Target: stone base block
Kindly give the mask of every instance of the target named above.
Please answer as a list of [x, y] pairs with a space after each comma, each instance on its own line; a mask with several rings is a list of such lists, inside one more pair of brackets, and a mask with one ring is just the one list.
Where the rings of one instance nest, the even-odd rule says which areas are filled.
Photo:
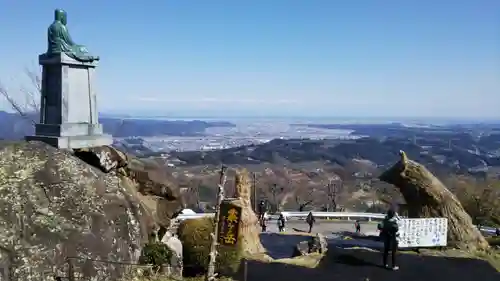
[[44, 136], [63, 137], [86, 136], [103, 135], [103, 128], [101, 124], [72, 123], [66, 123], [62, 124], [35, 124], [35, 135]]
[[27, 136], [24, 138], [28, 141], [40, 141], [60, 149], [74, 149], [95, 147], [107, 145], [110, 145], [114, 142], [111, 135], [102, 134], [103, 135], [72, 136]]

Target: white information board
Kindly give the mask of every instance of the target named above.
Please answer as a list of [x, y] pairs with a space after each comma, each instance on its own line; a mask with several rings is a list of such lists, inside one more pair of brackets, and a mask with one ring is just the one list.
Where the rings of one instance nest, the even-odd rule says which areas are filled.
[[399, 229], [399, 248], [416, 247], [430, 247], [447, 246], [447, 238], [448, 222], [446, 218], [418, 218], [416, 219], [401, 219], [398, 221]]

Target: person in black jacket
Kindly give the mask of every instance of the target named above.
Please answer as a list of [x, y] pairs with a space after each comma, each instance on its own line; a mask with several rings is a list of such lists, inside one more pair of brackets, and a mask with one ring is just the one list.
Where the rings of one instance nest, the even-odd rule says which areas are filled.
[[265, 218], [264, 218], [260, 220], [261, 230], [262, 232], [266, 232], [267, 230], [267, 222]]
[[392, 265], [392, 270], [397, 270], [400, 268], [396, 264], [396, 257], [398, 246], [398, 240], [399, 233], [398, 218], [394, 210], [390, 209], [387, 214], [383, 221], [379, 226], [381, 233], [381, 237], [384, 243], [383, 260], [383, 264], [385, 268], [390, 268], [387, 261], [389, 253], [391, 251]]
[[360, 221], [358, 220], [356, 220], [354, 226], [355, 226], [355, 230], [356, 234], [360, 234], [361, 232], [361, 228]]
[[284, 215], [280, 213], [279, 217], [277, 221], [279, 232], [283, 232], [285, 229], [285, 219]]
[[265, 201], [263, 200], [261, 200], [258, 207], [258, 217], [259, 221], [264, 219], [266, 211], [267, 211], [267, 206]]
[[312, 231], [313, 226], [315, 222], [315, 217], [314, 217], [312, 212], [309, 212], [308, 217], [307, 215], [306, 222], [308, 223], [309, 227], [309, 233], [313, 232]]

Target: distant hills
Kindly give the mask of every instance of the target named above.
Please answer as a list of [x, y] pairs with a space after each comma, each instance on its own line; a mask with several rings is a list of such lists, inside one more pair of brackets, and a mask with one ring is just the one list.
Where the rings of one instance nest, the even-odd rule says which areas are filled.
[[496, 133], [500, 134], [500, 124], [497, 123], [469, 124], [437, 125], [420, 124], [409, 126], [402, 123], [390, 123], [386, 124], [292, 124], [292, 126], [304, 126], [313, 128], [326, 129], [351, 130], [353, 135], [360, 135], [374, 137], [391, 137], [406, 138], [418, 136], [422, 137], [432, 135], [449, 135], [465, 133], [471, 136], [475, 136], [487, 133], [487, 134]]
[[489, 168], [500, 167], [500, 134], [492, 134], [475, 137], [463, 131], [429, 132], [424, 129], [419, 132], [415, 132], [410, 136], [403, 134], [384, 138], [368, 137], [351, 140], [307, 140], [301, 139], [289, 140], [275, 139], [268, 143], [211, 151], [171, 152], [171, 157], [177, 159], [186, 166], [227, 164], [232, 165], [246, 165], [267, 163], [272, 164], [285, 164], [313, 162], [322, 162], [342, 166], [348, 165], [353, 159], [367, 161], [380, 168], [393, 164], [399, 158], [398, 154], [399, 150], [403, 150], [413, 159], [424, 164], [437, 173], [456, 173], [478, 173], [485, 172]]
[[[229, 122], [209, 122], [196, 120], [192, 121], [178, 121], [164, 120], [142, 119], [115, 118], [105, 117], [101, 117], [99, 122], [103, 124], [105, 133], [111, 134], [115, 137], [124, 137], [141, 136], [145, 137], [166, 135], [177, 136], [193, 136], [202, 135], [207, 128], [214, 127], [234, 127], [235, 125]], [[30, 118], [24, 118], [17, 114], [9, 113], [4, 111], [0, 111], [0, 138], [10, 140], [21, 139], [26, 135], [30, 135], [34, 133], [34, 128], [31, 120], [37, 120], [38, 116], [30, 116]]]

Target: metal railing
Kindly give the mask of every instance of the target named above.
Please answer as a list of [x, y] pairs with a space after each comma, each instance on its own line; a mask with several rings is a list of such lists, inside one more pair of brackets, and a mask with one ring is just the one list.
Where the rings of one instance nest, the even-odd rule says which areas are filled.
[[[320, 218], [343, 218], [349, 220], [352, 218], [360, 219], [358, 218], [365, 218], [369, 220], [376, 219], [383, 219], [385, 216], [385, 214], [375, 213], [351, 212], [313, 212], [313, 216]], [[204, 217], [213, 217], [215, 213], [198, 213], [194, 214], [181, 214], [176, 218], [180, 220], [201, 218]], [[305, 218], [310, 212], [302, 212], [284, 211], [280, 213], [283, 214], [287, 220], [291, 218]], [[279, 215], [266, 215], [265, 217], [269, 219], [277, 219]]]
[[[370, 220], [375, 219], [382, 220], [385, 216], [385, 214], [377, 213], [350, 212], [312, 212], [313, 216], [317, 218], [341, 218], [349, 220], [353, 218], [357, 219], [362, 218]], [[287, 219], [292, 218], [303, 218], [308, 216], [309, 212], [290, 212], [284, 211], [286, 212], [281, 212]]]
[[[383, 220], [386, 214], [378, 213], [351, 212], [312, 212], [314, 217], [318, 218], [331, 219], [343, 219], [347, 220], [358, 219], [365, 219], [369, 221], [376, 220]], [[285, 216], [286, 220], [294, 219], [306, 218], [309, 212], [284, 211], [280, 213]], [[197, 213], [195, 214], [181, 214], [176, 218], [180, 220], [193, 219], [205, 217], [212, 217], [215, 215], [212, 213]], [[489, 233], [495, 233], [496, 229], [492, 227], [481, 226], [480, 229], [481, 231]], [[275, 220], [279, 217], [279, 214], [266, 214], [264, 218]]]

